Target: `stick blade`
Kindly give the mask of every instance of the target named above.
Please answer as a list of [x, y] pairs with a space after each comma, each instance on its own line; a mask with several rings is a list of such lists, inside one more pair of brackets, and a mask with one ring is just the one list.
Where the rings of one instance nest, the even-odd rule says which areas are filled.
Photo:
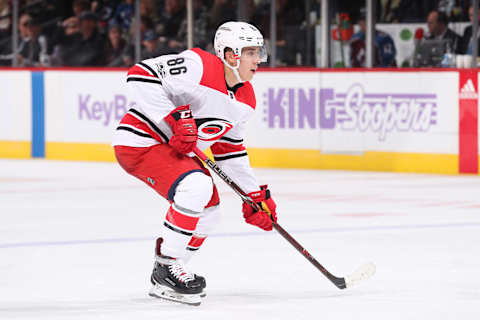
[[349, 288], [353, 286], [358, 284], [358, 283], [368, 279], [374, 275], [376, 271], [376, 265], [370, 262], [371, 263], [364, 264], [353, 273], [345, 278], [346, 287]]

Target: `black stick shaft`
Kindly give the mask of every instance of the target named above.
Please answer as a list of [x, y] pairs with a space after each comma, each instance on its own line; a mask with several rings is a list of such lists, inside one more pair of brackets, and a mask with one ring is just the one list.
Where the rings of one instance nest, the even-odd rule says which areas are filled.
[[[299, 243], [284, 229], [277, 223], [273, 220], [273, 228], [285, 239], [299, 252], [317, 268], [324, 275], [336, 286], [340, 289], [346, 289], [346, 283], [344, 278], [338, 278], [332, 274], [326, 269]], [[202, 151], [195, 147], [193, 151], [198, 158], [203, 162], [225, 182], [241, 197], [243, 201], [248, 203], [253, 206], [256, 210], [260, 210], [257, 203], [253, 202], [251, 198], [225, 173], [221, 169], [218, 165], [207, 157]]]

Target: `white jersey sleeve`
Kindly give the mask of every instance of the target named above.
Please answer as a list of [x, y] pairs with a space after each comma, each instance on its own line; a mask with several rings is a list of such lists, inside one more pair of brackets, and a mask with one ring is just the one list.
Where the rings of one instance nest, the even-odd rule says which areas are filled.
[[204, 94], [199, 84], [201, 80], [203, 72], [203, 65], [199, 56], [191, 50], [186, 50], [179, 54], [174, 54], [161, 56], [150, 62], [153, 68], [157, 69], [162, 82], [162, 86], [169, 98], [175, 106], [190, 104], [198, 98], [198, 96]]
[[127, 75], [127, 85], [129, 98], [133, 103], [117, 128], [112, 145], [124, 145], [140, 147], [146, 147], [154, 144], [167, 142], [172, 134], [171, 129], [164, 119], [169, 113], [177, 107], [191, 103], [196, 95], [201, 95], [199, 88], [199, 83], [202, 73], [201, 59], [194, 53], [188, 50], [178, 54], [167, 55], [145, 60], [130, 68]]
[[156, 122], [162, 119], [175, 108], [179, 106], [188, 104], [193, 96], [195, 96], [202, 73], [202, 66], [199, 57], [191, 51], [185, 51], [180, 54], [176, 54], [166, 55], [142, 61], [130, 69], [127, 76], [127, 80], [129, 89], [129, 93], [136, 105], [147, 117]]

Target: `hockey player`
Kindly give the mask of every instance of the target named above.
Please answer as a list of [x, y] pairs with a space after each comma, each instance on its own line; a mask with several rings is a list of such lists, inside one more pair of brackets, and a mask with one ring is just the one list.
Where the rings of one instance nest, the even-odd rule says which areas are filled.
[[202, 150], [210, 148], [218, 165], [246, 192], [261, 206], [262, 210], [257, 212], [247, 204], [243, 204], [242, 211], [246, 222], [268, 231], [272, 230], [272, 220], [276, 221], [276, 205], [267, 186], [259, 186], [251, 168], [243, 141], [247, 122], [253, 115], [256, 103], [254, 92], [250, 83], [260, 63], [267, 60], [263, 37], [257, 28], [245, 22], [228, 22], [221, 25], [216, 32], [214, 40], [215, 56], [197, 48], [184, 51], [179, 54], [166, 55], [142, 61], [129, 69], [127, 79], [131, 101], [136, 101], [124, 116], [116, 130], [113, 143], [117, 160], [124, 170], [144, 182], [170, 202], [159, 236], [156, 242], [154, 268], [151, 276], [152, 288], [149, 294], [156, 297], [194, 305], [200, 305], [200, 297], [205, 295], [206, 282], [204, 278], [189, 271], [185, 266], [192, 254], [198, 250], [219, 219], [220, 213], [218, 193], [209, 172], [195, 156], [192, 151], [195, 146]]

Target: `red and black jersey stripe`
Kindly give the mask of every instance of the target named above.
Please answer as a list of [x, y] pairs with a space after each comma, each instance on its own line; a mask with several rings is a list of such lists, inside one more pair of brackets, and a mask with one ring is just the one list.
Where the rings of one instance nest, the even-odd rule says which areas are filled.
[[[160, 142], [168, 143], [169, 139], [167, 135], [158, 128], [158, 126], [154, 123], [147, 117], [137, 110], [132, 108], [125, 114], [116, 130], [126, 130], [143, 137], [150, 137]], [[131, 127], [133, 127], [139, 130], [136, 130]], [[147, 133], [150, 136], [146, 136]]]
[[[215, 161], [221, 161], [240, 157], [247, 156], [246, 150], [242, 143], [240, 143], [244, 140], [239, 140], [229, 139], [239, 144], [232, 144], [232, 142], [217, 142], [211, 146], [211, 150], [214, 157]], [[228, 138], [222, 137], [222, 140], [227, 141]]]
[[151, 67], [146, 64], [142, 62], [141, 62], [129, 68], [127, 75], [127, 82], [134, 81], [153, 83], [159, 84], [162, 85], [162, 83], [158, 75]]

